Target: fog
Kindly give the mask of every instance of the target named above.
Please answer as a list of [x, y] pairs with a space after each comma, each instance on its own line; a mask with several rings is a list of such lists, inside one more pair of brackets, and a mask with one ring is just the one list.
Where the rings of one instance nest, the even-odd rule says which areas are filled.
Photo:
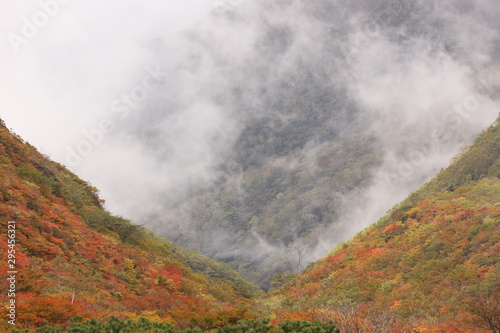
[[[295, 121], [294, 112], [280, 105], [297, 97], [296, 107], [316, 107], [312, 92], [297, 96], [296, 92], [317, 89], [311, 83], [319, 84], [326, 95], [338, 96], [342, 107], [353, 108], [370, 119], [367, 130], [377, 140], [380, 165], [373, 172], [370, 184], [347, 196], [337, 194], [343, 203], [337, 225], [327, 227], [319, 226], [306, 245], [301, 239], [290, 245], [270, 244], [254, 231], [255, 244], [248, 248], [228, 243], [231, 232], [208, 225], [204, 231], [212, 240], [216, 258], [247, 251], [249, 257], [259, 258], [303, 247], [307, 248], [307, 261], [315, 260], [378, 219], [389, 209], [432, 177], [498, 116], [500, 42], [498, 17], [500, 8], [497, 0], [453, 1], [336, 1], [264, 0], [222, 1], [108, 1], [105, 6], [95, 1], [45, 1], [29, 4], [1, 0], [2, 39], [1, 72], [2, 119], [26, 140], [100, 189], [108, 210], [144, 224], [161, 233], [191, 234], [199, 231], [192, 230], [186, 198], [221, 179], [232, 177], [242, 170], [221, 169], [234, 154], [235, 144], [250, 122], [271, 117], [283, 123]], [[300, 156], [305, 157], [317, 143], [319, 134], [312, 133]], [[234, 187], [241, 191], [236, 176]], [[183, 209], [171, 210], [177, 204]]]

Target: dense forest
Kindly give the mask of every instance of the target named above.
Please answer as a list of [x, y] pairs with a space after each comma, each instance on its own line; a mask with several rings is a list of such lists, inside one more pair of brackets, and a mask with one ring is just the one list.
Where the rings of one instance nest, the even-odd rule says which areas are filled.
[[[144, 108], [144, 117], [138, 114], [120, 129], [142, 144], [148, 156], [161, 155], [161, 163], [175, 162], [175, 139], [169, 133], [179, 131], [175, 126], [194, 102], [182, 100], [183, 81], [195, 100], [207, 101], [199, 111], [202, 115], [215, 107], [229, 121], [209, 131], [205, 149], [215, 150], [217, 162], [210, 166], [210, 180], [177, 187], [174, 193], [159, 190], [158, 207], [136, 216], [159, 234], [167, 236], [176, 243], [225, 262], [267, 290], [274, 272], [291, 273], [328, 252], [329, 244], [344, 241], [380, 217], [393, 205], [434, 176], [465, 145], [494, 120], [498, 111], [482, 107], [477, 117], [470, 117], [471, 110], [458, 111], [450, 106], [476, 95], [485, 103], [497, 94], [495, 82], [479, 72], [496, 73], [491, 66], [500, 59], [498, 38], [492, 33], [487, 45], [478, 49], [463, 41], [475, 28], [464, 27], [463, 20], [477, 23], [487, 31], [498, 31], [498, 23], [482, 11], [478, 4], [462, 1], [355, 1], [255, 1], [246, 3], [189, 29], [181, 35], [183, 58], [173, 64], [169, 62], [179, 43], [166, 41], [161, 44], [158, 60], [181, 85], [175, 88], [168, 84], [159, 88]], [[364, 221], [350, 221], [350, 214], [366, 204], [386, 207]], [[384, 186], [394, 188], [385, 203], [370, 203], [369, 191], [384, 191]], [[238, 40], [240, 51], [231, 57], [233, 29], [250, 38]], [[459, 99], [442, 84], [452, 86], [458, 81], [468, 83]], [[480, 64], [475, 60], [476, 52], [483, 52], [490, 61]], [[431, 89], [426, 87], [420, 73], [426, 73]], [[296, 253], [308, 249], [300, 263]], [[364, 62], [364, 53], [374, 55]], [[324, 249], [316, 246], [325, 241]]]
[[500, 273], [499, 269], [500, 245], [500, 121], [486, 130], [465, 153], [457, 157], [451, 165], [432, 180], [392, 209], [388, 215], [350, 240], [337, 246], [329, 255], [308, 267], [305, 273], [273, 292], [270, 297], [278, 302], [280, 314], [283, 318], [318, 320], [335, 320], [343, 332], [395, 332], [416, 330], [420, 332], [498, 332], [500, 328]]

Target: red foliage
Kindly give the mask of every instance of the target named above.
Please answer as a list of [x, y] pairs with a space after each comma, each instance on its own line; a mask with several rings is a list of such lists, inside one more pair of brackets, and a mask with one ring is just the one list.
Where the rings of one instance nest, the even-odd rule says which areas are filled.
[[[439, 194], [417, 203], [408, 211], [395, 213], [390, 223], [383, 226], [374, 225], [329, 256], [314, 264], [311, 269], [288, 285], [284, 292], [286, 308], [277, 312], [278, 318], [309, 319], [312, 313], [322, 313], [321, 320], [336, 319], [339, 327], [350, 331], [362, 326], [362, 331], [379, 331], [386, 323], [390, 327], [389, 331], [442, 332], [490, 332], [499, 315], [500, 297], [495, 289], [498, 284], [498, 261], [500, 250], [498, 221], [500, 217], [500, 210], [494, 195], [487, 197], [470, 196], [470, 192], [477, 193], [475, 186], [480, 188], [481, 193], [499, 193], [500, 182], [487, 181], [457, 189], [453, 192]], [[403, 225], [401, 218], [404, 214], [408, 217]]]
[[171, 280], [173, 285], [175, 289], [180, 289], [182, 281], [182, 272], [179, 268], [172, 266], [168, 265], [165, 265], [160, 271], [159, 269], [159, 274], [164, 277], [168, 280]]
[[[75, 203], [67, 203], [74, 196], [65, 196], [64, 192], [71, 191], [76, 198], [81, 194], [96, 191], [58, 164], [48, 161], [34, 150], [12, 136], [4, 127], [0, 126], [0, 180], [0, 222], [3, 226], [8, 221], [17, 221], [16, 246], [16, 262], [18, 289], [18, 328], [33, 328], [45, 320], [52, 324], [66, 324], [69, 318], [77, 314], [92, 316], [104, 319], [113, 314], [120, 316], [139, 316], [142, 311], [161, 311], [163, 316], [168, 317], [171, 311], [181, 312], [187, 309], [200, 317], [195, 320], [206, 324], [212, 320], [219, 323], [246, 315], [233, 305], [245, 300], [234, 291], [226, 293], [222, 299], [212, 292], [205, 277], [191, 272], [182, 261], [157, 249], [157, 240], [146, 237], [141, 247], [123, 243], [114, 231], [102, 232], [89, 228], [80, 214], [101, 209], [87, 200], [81, 212]], [[62, 187], [64, 199], [55, 195], [47, 184], [52, 183]], [[0, 237], [0, 249], [4, 254], [8, 248], [6, 236], [4, 232]], [[25, 170], [26, 177], [34, 176], [34, 180], [27, 182], [20, 175], [19, 170]], [[4, 259], [0, 264], [1, 274], [8, 270]], [[0, 302], [4, 304], [7, 298], [5, 293], [0, 293]], [[0, 313], [4, 319], [5, 308], [1, 306]], [[0, 286], [5, 287], [6, 279], [1, 279]], [[5, 328], [0, 321], [0, 332]]]
[[397, 224], [390, 224], [381, 232], [386, 233], [392, 235], [396, 234], [401, 228], [401, 226]]

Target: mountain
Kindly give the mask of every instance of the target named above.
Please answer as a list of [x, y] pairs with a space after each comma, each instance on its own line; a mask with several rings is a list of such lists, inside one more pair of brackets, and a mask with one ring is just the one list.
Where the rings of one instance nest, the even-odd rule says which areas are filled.
[[334, 320], [344, 332], [500, 332], [500, 117], [495, 124], [482, 133], [466, 151], [455, 158], [452, 164], [394, 208], [376, 223], [348, 241], [338, 245], [330, 254], [306, 268], [304, 273], [274, 291], [267, 302], [277, 304], [275, 311], [279, 318]]
[[[108, 199], [105, 207], [96, 189], [62, 166], [50, 161], [1, 126], [0, 218], [8, 231], [2, 237], [2, 251], [11, 255], [16, 273], [5, 273], [2, 286], [10, 289], [10, 274], [17, 274], [20, 325], [63, 324], [74, 314], [104, 320], [114, 313], [125, 320], [111, 318], [109, 326], [140, 316], [186, 328], [198, 326], [205, 330], [272, 312], [271, 319], [335, 319], [345, 331], [382, 330], [479, 330], [496, 329], [495, 294], [495, 261], [487, 258], [496, 252], [497, 143], [495, 126], [482, 136], [466, 155], [396, 208], [379, 223], [338, 248], [329, 257], [311, 265], [303, 276], [293, 278], [305, 266], [380, 218], [388, 210], [437, 174], [464, 145], [469, 145], [498, 115], [500, 91], [500, 8], [497, 0], [251, 0], [226, 2], [207, 17], [179, 34], [153, 40], [146, 37], [128, 59], [135, 67], [118, 80], [115, 72], [90, 71], [72, 60], [69, 67], [118, 83], [104, 92], [105, 81], [71, 86], [76, 95], [62, 91], [69, 77], [55, 62], [56, 74], [46, 98], [56, 105], [78, 105], [79, 95], [100, 119], [97, 128], [84, 128], [79, 142], [72, 132], [66, 150], [66, 163], [99, 184]], [[107, 211], [104, 207], [138, 221], [166, 239], [154, 235], [144, 228]], [[269, 296], [255, 303], [262, 291], [245, 277], [264, 289], [281, 288]], [[35, 76], [47, 72], [42, 61]], [[96, 100], [87, 97], [98, 86]], [[137, 66], [147, 62], [145, 75]], [[16, 234], [16, 247], [8, 236]], [[69, 45], [68, 54], [79, 54]], [[118, 92], [119, 98], [104, 102]], [[7, 272], [8, 260], [0, 266]]]
[[[80, 314], [84, 318], [107, 319], [111, 314], [126, 319], [136, 319], [140, 316], [150, 320], [168, 323], [180, 328], [199, 326], [205, 329], [222, 326], [240, 319], [251, 318], [252, 302], [250, 298], [259, 294], [259, 289], [224, 264], [179, 247], [167, 240], [154, 235], [146, 229], [123, 218], [112, 215], [104, 209], [97, 190], [62, 166], [41, 155], [36, 149], [8, 130], [2, 121], [0, 128], [0, 219], [3, 231], [0, 237], [1, 263], [1, 303], [6, 306], [14, 299], [16, 328], [34, 328], [45, 323], [66, 325], [70, 317]], [[4, 331], [11, 327], [5, 319], [11, 310], [2, 305], [0, 329]]]
[[[300, 332], [304, 331], [337, 332], [332, 324], [314, 324], [300, 321], [334, 321], [343, 332], [497, 332], [499, 325], [500, 286], [498, 261], [500, 248], [500, 117], [496, 124], [480, 135], [471, 147], [436, 177], [393, 209], [377, 223], [336, 248], [326, 257], [308, 266], [304, 273], [289, 282], [290, 276], [285, 274], [274, 279], [275, 290], [266, 296], [226, 265], [179, 247], [122, 218], [114, 216], [105, 210], [95, 188], [38, 152], [19, 137], [10, 133], [3, 123], [0, 127], [0, 213], [5, 232], [0, 239], [2, 253], [13, 253], [15, 262], [1, 261], [2, 288], [7, 291], [15, 273], [16, 328], [33, 328], [45, 324], [66, 326], [72, 317], [69, 329], [100, 332], [106, 330], [125, 331], [144, 329], [174, 332], [173, 326], [183, 329], [197, 326], [206, 331], [226, 325], [236, 326], [223, 328], [216, 332], [242, 332], [253, 329], [257, 332]], [[258, 318], [269, 315], [278, 326], [268, 326], [269, 320], [237, 322], [242, 319]], [[9, 304], [12, 298], [2, 293], [2, 303]], [[5, 319], [10, 310], [3, 306], [0, 313]], [[10, 326], [3, 320], [1, 328], [6, 331]], [[56, 329], [44, 328], [48, 332], [61, 332]]]
[[[159, 41], [157, 61], [169, 77], [149, 95], [140, 112], [131, 113], [126, 120], [118, 124], [121, 133], [131, 147], [140, 147], [141, 162], [156, 173], [147, 194], [131, 204], [130, 215], [178, 244], [225, 262], [266, 290], [275, 272], [293, 272], [327, 253], [329, 244], [346, 240], [381, 216], [392, 206], [434, 176], [463, 146], [468, 144], [495, 119], [498, 110], [491, 105], [499, 100], [495, 90], [500, 54], [499, 26], [489, 1], [388, 1], [281, 0], [265, 1], [242, 1], [229, 10], [218, 12], [178, 36]], [[151, 180], [138, 175], [130, 178], [141, 186]]]

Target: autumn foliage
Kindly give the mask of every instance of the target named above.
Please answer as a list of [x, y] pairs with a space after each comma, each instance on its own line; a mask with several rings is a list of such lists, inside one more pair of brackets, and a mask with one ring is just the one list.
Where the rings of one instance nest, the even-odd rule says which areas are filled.
[[473, 333], [500, 332], [500, 167], [500, 126], [498, 122], [479, 137], [466, 153], [455, 160], [451, 166], [396, 207], [377, 223], [357, 235], [351, 240], [338, 246], [329, 255], [308, 267], [304, 273], [268, 297], [267, 303], [276, 304], [272, 308], [278, 320], [290, 319], [325, 320], [334, 320], [342, 332], [464, 332]]
[[[307, 268], [304, 273], [256, 302], [258, 294], [254, 286], [222, 264], [178, 247], [123, 218], [114, 216], [104, 209], [95, 189], [58, 164], [50, 161], [0, 125], [0, 224], [5, 232], [0, 233], [0, 253], [8, 253], [7, 223], [16, 221], [17, 328], [35, 329], [46, 323], [68, 328], [89, 325], [105, 331], [120, 326], [133, 331], [137, 326], [173, 332], [177, 329], [223, 332], [337, 332], [332, 320], [342, 332], [483, 333], [500, 331], [500, 132], [498, 123], [482, 135], [470, 149], [432, 181], [410, 196], [379, 221], [347, 242], [339, 245], [327, 256]], [[0, 260], [0, 289], [8, 290], [7, 260]], [[0, 331], [11, 329], [5, 321], [0, 321]], [[8, 303], [6, 292], [0, 298], [2, 306]], [[7, 308], [1, 306], [0, 317], [6, 318]], [[272, 319], [271, 326], [267, 320], [253, 320], [267, 315]]]
[[[7, 253], [7, 221], [16, 221], [17, 319], [15, 328], [34, 328], [46, 323], [65, 326], [74, 315], [82, 315], [84, 319], [93, 318], [107, 319], [111, 314], [121, 318], [137, 319], [142, 317], [184, 328], [196, 326], [211, 328], [254, 317], [248, 313], [252, 302], [245, 296], [250, 292], [238, 287], [246, 284], [212, 278], [192, 270], [178, 253], [178, 248], [125, 219], [113, 216], [103, 209], [96, 190], [61, 166], [50, 161], [5, 128], [0, 125], [0, 223], [2, 231], [0, 235], [0, 249], [2, 256]], [[7, 260], [1, 259], [0, 264], [1, 318], [6, 318], [7, 290], [6, 280]], [[0, 331], [4, 331], [10, 327], [4, 319], [0, 323]]]

